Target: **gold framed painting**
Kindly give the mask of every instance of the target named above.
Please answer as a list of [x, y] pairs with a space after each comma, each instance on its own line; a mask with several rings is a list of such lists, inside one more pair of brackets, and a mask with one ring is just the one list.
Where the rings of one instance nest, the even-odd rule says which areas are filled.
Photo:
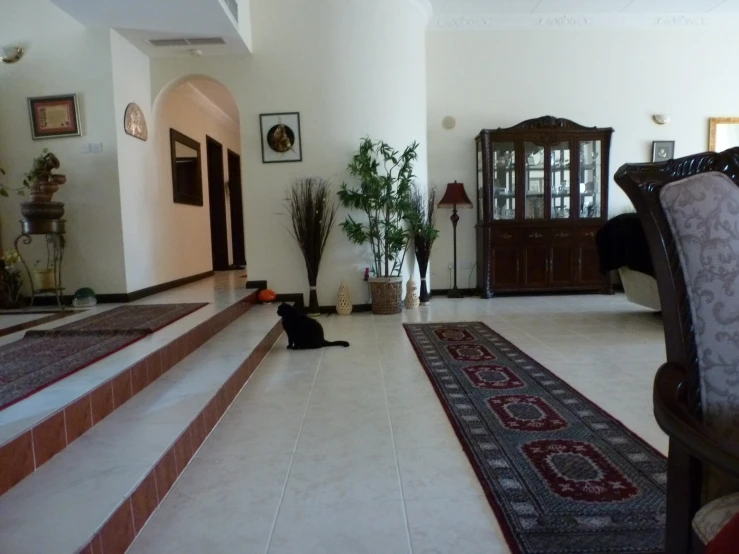
[[32, 138], [36, 140], [50, 138], [81, 136], [78, 102], [77, 94], [64, 95], [29, 98], [28, 105], [31, 122]]
[[720, 152], [739, 145], [739, 117], [723, 117], [721, 118], [709, 118], [709, 143], [708, 147], [709, 151], [713, 151]]

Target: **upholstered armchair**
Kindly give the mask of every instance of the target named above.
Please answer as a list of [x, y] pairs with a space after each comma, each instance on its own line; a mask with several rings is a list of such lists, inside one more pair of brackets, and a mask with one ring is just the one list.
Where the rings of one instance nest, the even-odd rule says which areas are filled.
[[615, 179], [633, 203], [644, 227], [656, 273], [665, 331], [667, 363], [658, 370], [654, 386], [654, 411], [658, 424], [670, 437], [667, 483], [666, 554], [702, 553], [706, 545], [739, 510], [739, 328], [739, 155], [739, 147], [721, 153], [707, 153], [656, 164], [625, 165], [618, 170]]

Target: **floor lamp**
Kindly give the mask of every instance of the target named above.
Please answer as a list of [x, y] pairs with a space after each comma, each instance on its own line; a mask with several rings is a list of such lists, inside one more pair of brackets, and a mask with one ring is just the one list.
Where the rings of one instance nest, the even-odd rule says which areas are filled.
[[451, 218], [453, 229], [453, 242], [454, 246], [453, 263], [454, 278], [453, 283], [453, 287], [447, 294], [448, 298], [462, 298], [462, 294], [457, 287], [457, 239], [456, 232], [459, 219], [457, 212], [458, 208], [471, 209], [473, 205], [466, 193], [463, 183], [449, 183], [442, 199], [437, 203], [438, 208], [450, 208], [453, 210]]

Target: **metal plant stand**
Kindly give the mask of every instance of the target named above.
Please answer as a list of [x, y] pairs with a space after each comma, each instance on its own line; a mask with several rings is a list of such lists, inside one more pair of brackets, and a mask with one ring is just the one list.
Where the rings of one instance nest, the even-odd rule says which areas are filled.
[[[62, 266], [66, 241], [65, 236], [64, 220], [52, 220], [35, 221], [21, 220], [22, 232], [15, 240], [15, 248], [26, 271], [31, 289], [31, 296], [30, 307], [33, 307], [36, 296], [53, 294], [61, 311], [65, 310], [62, 299], [64, 289], [62, 283]], [[48, 269], [53, 270], [54, 284], [52, 288], [37, 289], [29, 266], [19, 246], [22, 244], [26, 246], [31, 245], [34, 236], [43, 236], [46, 240]]]

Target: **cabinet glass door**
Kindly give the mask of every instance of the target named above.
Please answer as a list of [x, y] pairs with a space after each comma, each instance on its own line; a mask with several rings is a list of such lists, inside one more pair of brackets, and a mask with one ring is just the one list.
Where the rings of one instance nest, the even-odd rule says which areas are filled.
[[551, 158], [550, 174], [551, 192], [551, 219], [564, 219], [569, 218], [571, 214], [570, 197], [570, 143], [566, 141], [558, 144], [552, 145], [550, 154]]
[[493, 165], [492, 169], [493, 177], [492, 189], [493, 197], [493, 219], [498, 220], [511, 220], [516, 218], [516, 182], [515, 159], [515, 142], [497, 142], [492, 144], [493, 160]]
[[531, 142], [524, 142], [525, 162], [525, 204], [524, 217], [527, 219], [543, 219], [545, 216], [544, 204], [545, 194], [545, 147]]
[[602, 161], [601, 151], [602, 147], [600, 140], [591, 140], [589, 141], [580, 141], [579, 164], [579, 187], [577, 191], [578, 206], [580, 218], [596, 218], [600, 217]]
[[477, 144], [477, 201], [478, 221], [482, 221], [484, 219], [483, 190], [483, 182], [482, 141], [478, 139]]

